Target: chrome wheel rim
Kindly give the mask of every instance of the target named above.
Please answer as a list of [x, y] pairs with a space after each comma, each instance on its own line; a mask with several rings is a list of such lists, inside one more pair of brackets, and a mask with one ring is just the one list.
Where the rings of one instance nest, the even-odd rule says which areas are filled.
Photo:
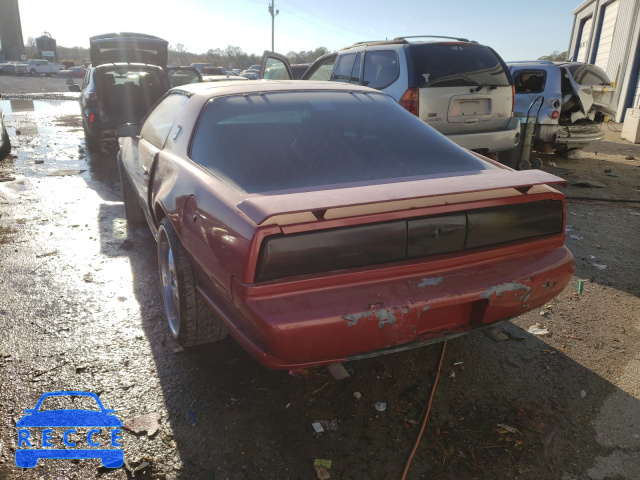
[[158, 242], [159, 252], [159, 263], [161, 280], [165, 311], [171, 331], [174, 337], [178, 336], [180, 325], [179, 307], [180, 303], [179, 292], [179, 286], [174, 254], [165, 230], [161, 228]]

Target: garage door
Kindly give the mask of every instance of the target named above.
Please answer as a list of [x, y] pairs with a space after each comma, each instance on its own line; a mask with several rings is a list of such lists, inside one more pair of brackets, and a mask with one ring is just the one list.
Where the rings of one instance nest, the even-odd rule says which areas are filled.
[[591, 34], [592, 29], [593, 17], [589, 17], [589, 18], [583, 21], [577, 54], [576, 55], [576, 61], [583, 62], [587, 63], [587, 53], [588, 45]]
[[608, 64], [616, 21], [619, 7], [619, 0], [615, 0], [604, 7], [602, 24], [598, 40], [597, 53], [595, 61], [595, 65], [606, 71]]

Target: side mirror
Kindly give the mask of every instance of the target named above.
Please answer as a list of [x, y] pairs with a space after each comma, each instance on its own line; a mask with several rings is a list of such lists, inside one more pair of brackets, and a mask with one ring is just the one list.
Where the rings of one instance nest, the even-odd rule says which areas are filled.
[[118, 128], [116, 133], [117, 137], [134, 137], [138, 135], [140, 129], [140, 125], [138, 124], [127, 123], [122, 125]]
[[81, 90], [80, 85], [76, 84], [70, 84], [72, 85], [68, 85], [69, 91], [74, 92], [80, 92]]

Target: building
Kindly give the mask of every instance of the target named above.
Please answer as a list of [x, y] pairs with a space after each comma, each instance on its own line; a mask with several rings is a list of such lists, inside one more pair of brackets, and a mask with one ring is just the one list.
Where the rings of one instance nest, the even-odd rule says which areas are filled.
[[25, 53], [18, 2], [18, 0], [0, 0], [0, 51], [4, 56], [6, 60], [22, 60]]
[[640, 102], [640, 50], [639, 46], [640, 26], [640, 0], [586, 0], [573, 11], [574, 21], [568, 52], [568, 60], [594, 64], [602, 68], [616, 85], [616, 101], [617, 109], [616, 122], [622, 122], [627, 108], [636, 107]]

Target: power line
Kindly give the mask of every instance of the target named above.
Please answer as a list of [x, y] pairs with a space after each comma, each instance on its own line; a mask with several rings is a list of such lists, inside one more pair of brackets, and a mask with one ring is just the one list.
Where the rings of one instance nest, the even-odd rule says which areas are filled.
[[[369, 36], [369, 35], [354, 31], [341, 26], [325, 19], [309, 10], [296, 4], [289, 0], [283, 0], [296, 7], [325, 22], [344, 30], [349, 31], [356, 34], [360, 36], [360, 38]], [[288, 12], [295, 16], [292, 12]], [[303, 17], [298, 17], [301, 18]]]

